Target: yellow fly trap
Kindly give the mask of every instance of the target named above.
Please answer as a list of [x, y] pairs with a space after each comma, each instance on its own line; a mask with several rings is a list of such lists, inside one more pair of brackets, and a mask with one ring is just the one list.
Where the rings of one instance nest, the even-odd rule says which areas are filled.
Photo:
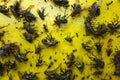
[[119, 6], [120, 4], [120, 0], [17, 0], [0, 0], [0, 80], [120, 80], [120, 47], [119, 45], [120, 41], [120, 17], [120, 10]]

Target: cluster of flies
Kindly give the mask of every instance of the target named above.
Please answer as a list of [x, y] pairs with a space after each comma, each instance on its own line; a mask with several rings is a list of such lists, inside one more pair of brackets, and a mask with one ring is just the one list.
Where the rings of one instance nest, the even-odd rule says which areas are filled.
[[[33, 22], [36, 20], [36, 16], [30, 12], [29, 8], [27, 9], [21, 9], [20, 6], [21, 1], [16, 1], [15, 4], [10, 6], [9, 8], [4, 5], [0, 5], [0, 12], [5, 15], [9, 16], [9, 11], [11, 11], [14, 17], [18, 20], [23, 19], [23, 28], [26, 32], [23, 33], [23, 35], [26, 41], [27, 41], [30, 43], [32, 43], [34, 39], [35, 39], [40, 36], [39, 35], [33, 26], [35, 25], [31, 25], [31, 22]], [[3, 43], [2, 47], [0, 47], [0, 54], [1, 58], [5, 57], [14, 56], [15, 60], [13, 61], [9, 61], [5, 63], [0, 62], [0, 76], [2, 76], [6, 70], [8, 72], [12, 69], [16, 69], [17, 64], [16, 61], [21, 62], [27, 62], [28, 60], [29, 59], [25, 56], [29, 53], [31, 53], [31, 51], [27, 51], [27, 49], [24, 53], [22, 52], [21, 52], [20, 48], [17, 44], [13, 43], [6, 44], [5, 42], [1, 40], [2, 44]], [[96, 17], [100, 15], [100, 10], [99, 6], [97, 2], [94, 2], [90, 8], [88, 8], [89, 15], [85, 20], [85, 25], [86, 33], [90, 33], [88, 34], [93, 35], [96, 37], [102, 36], [106, 33], [109, 32], [113, 34], [120, 26], [119, 22], [118, 21], [110, 23], [107, 25], [103, 24], [97, 25], [99, 26], [95, 29], [93, 25], [92, 20]], [[73, 52], [67, 56], [69, 61], [64, 63], [67, 65], [68, 69], [62, 70], [64, 69], [60, 68], [60, 72], [59, 74], [55, 71], [59, 68], [55, 68], [57, 69], [51, 71], [47, 70], [44, 71], [44, 73], [47, 77], [45, 78], [48, 80], [74, 80], [75, 76], [71, 77], [72, 75], [72, 67], [75, 63], [75, 57], [74, 52], [78, 51], [77, 50], [73, 50]], [[101, 68], [102, 69], [103, 69], [105, 64], [103, 60], [99, 58], [95, 57], [92, 53], [92, 56], [87, 56], [93, 61], [92, 66], [92, 68], [94, 68], [97, 70], [92, 74], [94, 75], [98, 75], [102, 74]], [[47, 37], [42, 39], [41, 41], [45, 46], [50, 47], [55, 46], [59, 43], [51, 34], [47, 34]], [[115, 75], [116, 75], [120, 76], [120, 50], [116, 50], [116, 55], [114, 55], [113, 62], [115, 66], [114, 76]], [[38, 76], [36, 75], [40, 73], [29, 72], [31, 73], [25, 72], [24, 73], [18, 72], [20, 79], [31, 80], [39, 80]], [[57, 15], [55, 18], [54, 23], [59, 27], [63, 24], [69, 23], [68, 22], [68, 18], [66, 15], [62, 16], [61, 15]], [[71, 6], [72, 7], [72, 11], [70, 15], [72, 17], [76, 17], [76, 15], [78, 15], [85, 9], [82, 9], [80, 4], [78, 3], [76, 3]], [[66, 10], [69, 6], [69, 1], [67, 0], [52, 0], [54, 4], [60, 7], [64, 7]], [[45, 12], [45, 8], [41, 9], [43, 10], [37, 10], [38, 16], [39, 14], [40, 19], [44, 21], [46, 16]], [[76, 66], [79, 71], [83, 72], [85, 66], [85, 62], [81, 62], [76, 65]], [[93, 49], [87, 44], [85, 43], [80, 44], [82, 45], [83, 49], [84, 49], [89, 52]], [[102, 46], [99, 42], [94, 44], [98, 53], [100, 53], [102, 49]], [[42, 65], [43, 63], [43, 59], [42, 61], [40, 54], [39, 57], [37, 64], [36, 62], [36, 67], [38, 67]], [[40, 53], [41, 49], [42, 49], [40, 45], [39, 45], [35, 47], [35, 53], [38, 54]], [[72, 42], [73, 37], [68, 36], [64, 38], [64, 39], [69, 42]], [[43, 29], [46, 31], [44, 32], [49, 32], [47, 25], [43, 24]], [[106, 51], [109, 57], [112, 52], [112, 50], [110, 49], [106, 50]], [[3, 33], [0, 33], [0, 39], [1, 39], [5, 32], [1, 32]], [[49, 68], [52, 64], [47, 67]], [[47, 0], [43, 0], [46, 2], [47, 2]], [[83, 77], [82, 79], [84, 79]]]

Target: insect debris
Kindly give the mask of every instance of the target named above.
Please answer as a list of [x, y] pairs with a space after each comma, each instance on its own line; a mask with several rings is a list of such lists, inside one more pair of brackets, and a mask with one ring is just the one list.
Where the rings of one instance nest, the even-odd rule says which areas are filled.
[[54, 39], [56, 38], [53, 38], [51, 34], [49, 36], [47, 33], [47, 37], [43, 39], [42, 38], [42, 43], [45, 45], [49, 47], [54, 46], [58, 44], [58, 41]]
[[41, 20], [45, 20], [45, 15], [46, 17], [45, 12], [45, 8], [42, 8], [42, 10], [38, 10], [37, 12], [38, 14], [41, 19]]
[[71, 14], [72, 18], [73, 17], [81, 12], [81, 8], [80, 4], [73, 4], [72, 6], [73, 10]]

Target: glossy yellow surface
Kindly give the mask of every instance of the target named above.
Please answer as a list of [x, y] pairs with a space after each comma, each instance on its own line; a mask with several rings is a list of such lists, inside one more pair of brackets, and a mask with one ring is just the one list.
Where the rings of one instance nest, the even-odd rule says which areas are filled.
[[[21, 63], [17, 62], [17, 66], [16, 70], [12, 70], [11, 69], [9, 73], [4, 73], [4, 75], [0, 77], [0, 80], [9, 80], [9, 76], [11, 76], [13, 80], [20, 80], [18, 75], [18, 71], [22, 73], [26, 72], [24, 71], [38, 73], [40, 73], [36, 75], [39, 77], [39, 80], [45, 80], [45, 77], [44, 72], [51, 61], [54, 63], [50, 69], [51, 70], [53, 70], [61, 64], [62, 69], [67, 69], [67, 65], [63, 62], [67, 61], [67, 54], [71, 54], [72, 50], [76, 49], [78, 50], [74, 54], [76, 58], [76, 64], [79, 62], [84, 61], [85, 65], [84, 71], [81, 73], [75, 66], [74, 64], [72, 67], [73, 73], [72, 77], [74, 75], [79, 75], [74, 79], [77, 80], [81, 80], [81, 78], [85, 76], [85, 80], [91, 80], [91, 78], [95, 80], [100, 80], [106, 78], [104, 79], [110, 80], [109, 77], [110, 75], [112, 78], [112, 80], [119, 80], [120, 78], [120, 77], [114, 76], [113, 75], [114, 71], [114, 67], [112, 63], [111, 63], [114, 52], [116, 45], [119, 49], [119, 45], [120, 39], [116, 37], [119, 36], [119, 31], [111, 35], [109, 32], [102, 36], [105, 36], [96, 38], [95, 37], [91, 35], [89, 36], [85, 36], [86, 32], [85, 31], [85, 27], [84, 23], [85, 17], [89, 14], [87, 10], [82, 11], [81, 13], [73, 18], [71, 17], [68, 18], [68, 23], [66, 24], [61, 25], [61, 29], [56, 25], [54, 25], [54, 22], [55, 16], [59, 14], [64, 15], [65, 9], [62, 7], [57, 6], [51, 1], [53, 0], [47, 0], [47, 2], [44, 2], [44, 0], [22, 0], [21, 5], [21, 9], [27, 9], [30, 5], [34, 5], [33, 6], [30, 10], [35, 16], [36, 14], [37, 20], [34, 22], [36, 29], [40, 36], [32, 43], [27, 42], [22, 35], [22, 33], [26, 31], [20, 28], [22, 28], [23, 27], [22, 20], [19, 22], [15, 19], [11, 12], [9, 12], [10, 16], [11, 17], [8, 17], [0, 13], [0, 26], [8, 25], [9, 23], [9, 26], [2, 29], [0, 31], [1, 33], [4, 29], [6, 31], [5, 35], [2, 39], [7, 43], [12, 43], [16, 42], [18, 45], [22, 44], [20, 47], [22, 52], [26, 51], [23, 49], [28, 49], [34, 52], [27, 55], [29, 59], [29, 61], [24, 63], [25, 62]], [[120, 21], [120, 10], [119, 5], [120, 7], [120, 1], [118, 0], [114, 0], [112, 4], [106, 7], [106, 3], [108, 3], [112, 1], [112, 0], [100, 0], [98, 1], [97, 1], [100, 7], [100, 16], [96, 17], [93, 21], [94, 24], [97, 28], [97, 24], [101, 24], [103, 23], [107, 24], [112, 21], [116, 20], [116, 19]], [[103, 74], [98, 77], [99, 76], [94, 76], [92, 75], [95, 70], [96, 69], [91, 70], [91, 66], [90, 64], [92, 61], [88, 58], [88, 54], [90, 54], [83, 49], [81, 45], [82, 42], [86, 42], [91, 41], [90, 45], [94, 47], [93, 48], [92, 53], [98, 57], [94, 45], [95, 42], [99, 42], [103, 44], [101, 55], [102, 53], [102, 58], [105, 62], [105, 68], [101, 71], [103, 71]], [[45, 47], [41, 42], [41, 40], [47, 36], [43, 29], [43, 24], [47, 24], [49, 31], [55, 39], [59, 41], [59, 44], [53, 47]], [[41, 55], [44, 62], [45, 60], [45, 64], [39, 67], [36, 67], [35, 65], [39, 56], [38, 55], [34, 53], [35, 49], [35, 45], [38, 45], [39, 42], [42, 48]], [[69, 0], [69, 5], [76, 3], [80, 3], [83, 10], [91, 6], [96, 0], [81, 0], [78, 2], [78, 0]], [[107, 46], [109, 38], [113, 39], [112, 45], [113, 51], [112, 55], [108, 58], [106, 51]], [[47, 14], [44, 21], [41, 20], [38, 15], [36, 11], [44, 7], [45, 9], [45, 14]], [[71, 43], [67, 42], [64, 38], [69, 35], [74, 36], [73, 40]], [[14, 60], [14, 56], [10, 56], [10, 57], [6, 59], [1, 59], [0, 57], [0, 61], [4, 63], [5, 62], [9, 60]], [[7, 6], [13, 5], [15, 2], [15, 0], [6, 0], [8, 1]], [[69, 16], [72, 10], [70, 6], [66, 11], [67, 16], [68, 14]], [[0, 4], [4, 4], [6, 5], [7, 4], [2, 1], [4, 0], [0, 0]], [[49, 60], [49, 58], [51, 55], [53, 59]], [[76, 33], [78, 33], [79, 37], [76, 37]], [[57, 72], [59, 73], [60, 70], [58, 68]], [[55, 58], [57, 61], [56, 63], [54, 60]], [[91, 76], [87, 79], [86, 77], [89, 76]], [[65, 59], [65, 60], [62, 59], [66, 58]], [[29, 65], [32, 64], [32, 66]], [[15, 28], [17, 27], [18, 29]]]

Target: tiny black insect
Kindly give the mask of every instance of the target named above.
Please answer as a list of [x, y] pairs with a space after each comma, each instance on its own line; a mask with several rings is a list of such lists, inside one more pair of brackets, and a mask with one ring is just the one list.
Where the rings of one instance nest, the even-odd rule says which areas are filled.
[[95, 47], [96, 47], [98, 53], [100, 53], [102, 48], [102, 44], [101, 46], [100, 42], [96, 42], [98, 43], [95, 43]]
[[26, 40], [31, 43], [33, 42], [33, 38], [30, 34], [25, 32], [24, 34], [23, 32], [23, 35], [25, 39]]
[[55, 38], [53, 38], [51, 34], [50, 35], [46, 35], [48, 36], [44, 39], [42, 39], [42, 43], [47, 46], [49, 47], [54, 46], [58, 44], [58, 42], [59, 41], [55, 40]]
[[5, 6], [0, 5], [0, 11], [2, 14], [7, 15], [9, 11], [9, 10], [10, 9]]
[[42, 60], [41, 55], [40, 53], [38, 61], [36, 64], [36, 67], [38, 67], [42, 65], [44, 61]]
[[61, 15], [57, 15], [54, 21], [55, 23], [56, 24], [60, 27], [61, 24], [66, 24], [68, 21], [66, 17], [67, 16], [62, 16], [61, 18]]
[[63, 6], [68, 6], [69, 1], [67, 0], [53, 0], [53, 1], [56, 5]]
[[45, 12], [45, 8], [41, 9], [43, 10], [38, 10], [37, 12], [39, 16], [42, 20], [45, 20], [45, 15], [46, 17]]
[[59, 74], [57, 74], [54, 70], [52, 71], [45, 71], [44, 73], [47, 77], [48, 80], [60, 80], [60, 78]]
[[119, 21], [114, 22], [110, 23], [107, 25], [110, 30], [110, 32], [113, 34], [119, 27], [120, 29], [120, 26]]
[[100, 9], [97, 3], [98, 2], [94, 2], [88, 11], [89, 11], [90, 15], [93, 17], [99, 16], [100, 14]]
[[19, 17], [20, 15], [19, 11], [20, 13], [20, 5], [18, 1], [16, 1], [15, 5], [10, 6], [10, 8], [12, 13], [15, 17]]
[[106, 49], [107, 55], [108, 56], [110, 56], [112, 52], [112, 50], [113, 49], [110, 48]]
[[67, 69], [69, 70], [62, 71], [61, 76], [60, 74], [61, 79], [59, 80], [71, 80], [72, 70], [71, 69]]
[[35, 15], [30, 12], [31, 11], [25, 10], [21, 10], [20, 13], [21, 16], [26, 18], [24, 19], [29, 22], [36, 20], [36, 19]]
[[115, 69], [114, 74], [114, 75], [119, 76], [120, 76], [120, 69]]
[[28, 58], [25, 56], [31, 51], [27, 51], [23, 54], [21, 54], [20, 49], [19, 47], [18, 50], [13, 53], [13, 54], [15, 58], [18, 62], [24, 62], [28, 61]]
[[92, 59], [92, 61], [96, 62], [93, 64], [93, 68], [104, 68], [105, 63], [104, 62], [103, 60], [96, 58], [90, 57], [88, 58]]
[[99, 26], [98, 24], [97, 30], [95, 34], [95, 36], [101, 36], [107, 32], [108, 31], [108, 27], [105, 26], [105, 24], [100, 24]]
[[9, 61], [5, 63], [5, 65], [8, 69], [8, 70], [12, 69], [16, 67], [16, 62], [14, 61]]
[[65, 41], [72, 42], [74, 37], [72, 36], [71, 38], [70, 35], [69, 35], [63, 39], [67, 40]]
[[29, 22], [26, 21], [22, 24], [24, 24], [23, 27], [27, 32], [31, 34], [35, 34], [35, 30], [32, 28], [31, 27]]
[[39, 80], [37, 76], [37, 73], [30, 72], [30, 73], [25, 72], [22, 76], [22, 79], [29, 80]]
[[39, 43], [37, 47], [35, 45], [35, 54], [39, 54], [40, 53], [42, 48], [41, 47]]
[[119, 64], [120, 64], [119, 60], [120, 62], [120, 50], [117, 50], [115, 56], [114, 54], [114, 58], [112, 59], [114, 63], [115, 67], [116, 66]]
[[86, 32], [94, 35], [95, 33], [95, 31], [92, 25], [92, 22], [91, 17], [88, 16], [86, 19], [84, 25], [85, 23], [85, 26]]
[[83, 48], [84, 49], [87, 51], [90, 51], [92, 48], [86, 43], [87, 44], [83, 43], [81, 44]]
[[81, 8], [80, 4], [75, 4], [73, 5], [72, 6], [73, 10], [71, 14], [72, 18], [73, 17], [81, 12]]
[[102, 73], [102, 71], [98, 70], [94, 72], [93, 75], [98, 76], [96, 75], [101, 75]]
[[49, 31], [46, 24], [43, 24], [43, 28], [45, 32], [49, 32]]
[[0, 75], [1, 77], [4, 73], [4, 69], [5, 70], [3, 65], [0, 61]]
[[75, 57], [73, 52], [69, 55], [68, 56], [68, 60], [70, 60], [66, 63], [68, 68], [70, 68], [75, 62]]

